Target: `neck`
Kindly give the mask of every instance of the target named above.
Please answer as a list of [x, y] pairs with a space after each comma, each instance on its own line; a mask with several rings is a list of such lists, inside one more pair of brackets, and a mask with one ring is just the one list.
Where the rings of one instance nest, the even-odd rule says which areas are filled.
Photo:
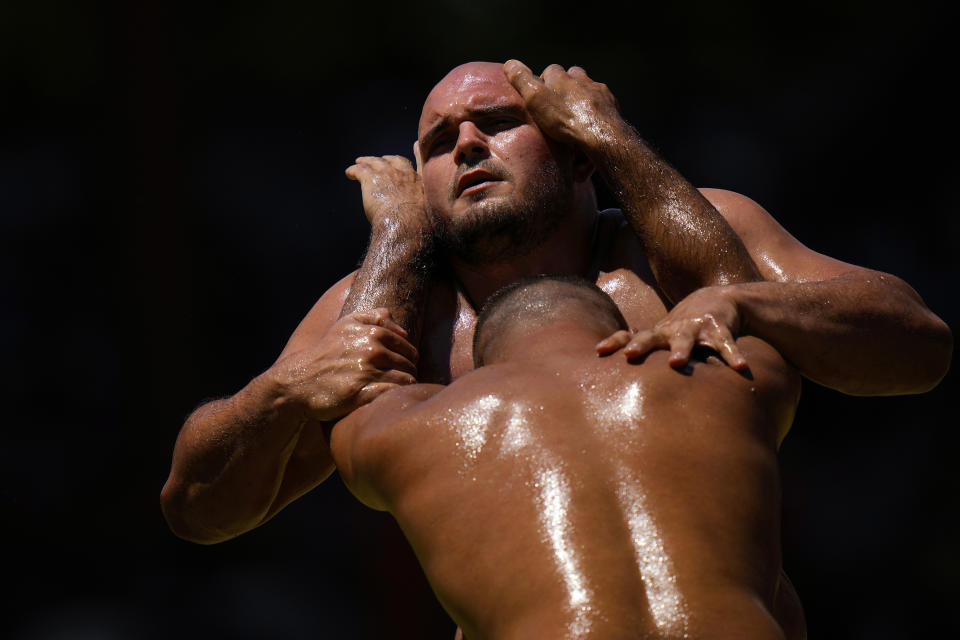
[[450, 264], [465, 293], [475, 309], [479, 309], [491, 294], [505, 286], [525, 277], [539, 275], [577, 275], [590, 278], [591, 274], [587, 273], [591, 263], [597, 214], [593, 207], [584, 207], [569, 217], [565, 223], [561, 224], [545, 242], [527, 254], [497, 264], [471, 265], [451, 256]]

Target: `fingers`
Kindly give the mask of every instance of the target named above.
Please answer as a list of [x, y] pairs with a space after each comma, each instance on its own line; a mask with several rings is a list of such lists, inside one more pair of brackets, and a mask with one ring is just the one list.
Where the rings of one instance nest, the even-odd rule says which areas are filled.
[[418, 353], [416, 348], [405, 339], [391, 331], [381, 329], [380, 331], [375, 331], [371, 332], [371, 337], [380, 343], [387, 349], [413, 363], [418, 362]]
[[744, 371], [747, 367], [747, 361], [740, 351], [732, 334], [726, 327], [718, 323], [711, 314], [705, 316], [708, 321], [705, 326], [705, 335], [700, 343], [713, 349], [718, 353], [728, 366], [738, 371]]
[[560, 77], [566, 76], [567, 74], [563, 67], [558, 64], [549, 64], [544, 70], [540, 77], [548, 84], [552, 81], [556, 81]]
[[627, 330], [620, 330], [611, 335], [595, 345], [595, 348], [599, 356], [607, 355], [620, 349], [629, 344], [634, 335]]
[[412, 376], [416, 376], [416, 367], [412, 361], [396, 352], [385, 347], [372, 347], [373, 353], [369, 360], [370, 364], [379, 369], [385, 371], [389, 371], [394, 370], [399, 372], [403, 372]]
[[670, 349], [670, 343], [668, 337], [663, 333], [655, 329], [638, 332], [624, 350], [625, 355], [630, 359], [642, 357], [652, 351], [660, 349]]
[[716, 349], [728, 366], [737, 371], [745, 371], [749, 367], [746, 359], [740, 351], [735, 342], [724, 342], [721, 349]]
[[704, 318], [691, 319], [680, 322], [672, 322], [633, 334], [623, 331], [614, 334], [597, 344], [596, 349], [600, 355], [606, 355], [622, 348], [624, 355], [629, 359], [640, 358], [655, 350], [670, 350], [668, 364], [678, 369], [687, 365], [691, 359], [694, 348], [698, 346], [708, 347], [717, 353], [728, 366], [737, 371], [742, 371], [748, 369], [748, 363], [737, 345], [736, 340], [730, 331], [707, 314]]
[[392, 320], [390, 309], [384, 307], [380, 307], [369, 311], [357, 311], [352, 313], [347, 316], [357, 323], [381, 326], [395, 332], [405, 338], [409, 336], [403, 327]]
[[667, 362], [674, 368], [681, 368], [685, 366], [689, 360], [694, 347], [698, 342], [699, 331], [700, 327], [698, 322], [685, 324], [669, 338], [669, 345], [670, 355]]
[[382, 373], [376, 382], [370, 384], [410, 385], [417, 382], [414, 375], [406, 372], [394, 370], [389, 370]]
[[418, 359], [418, 351], [407, 339], [408, 333], [390, 318], [389, 310], [381, 308], [372, 311], [356, 312], [344, 317], [350, 322], [354, 323], [354, 327], [349, 327], [349, 331], [365, 332], [368, 338], [412, 363], [416, 363]]
[[406, 157], [398, 155], [388, 155], [383, 157], [373, 156], [362, 156], [355, 159], [355, 163], [346, 169], [345, 173], [348, 178], [355, 180], [360, 180], [365, 173], [373, 172], [378, 173], [390, 168], [404, 172], [414, 172], [412, 163]]
[[397, 170], [404, 171], [413, 171], [413, 166], [409, 159], [403, 156], [397, 155], [389, 155], [387, 156], [383, 156], [383, 160], [384, 160]]
[[508, 60], [504, 65], [504, 72], [510, 82], [523, 98], [526, 102], [543, 88], [543, 81], [534, 75], [532, 71], [528, 67], [518, 60]]

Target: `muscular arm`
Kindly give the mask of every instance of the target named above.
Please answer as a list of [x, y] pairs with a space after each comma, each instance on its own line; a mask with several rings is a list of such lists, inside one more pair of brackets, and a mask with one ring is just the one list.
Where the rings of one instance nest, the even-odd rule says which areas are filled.
[[229, 539], [262, 524], [290, 502], [322, 482], [334, 469], [324, 426], [396, 386], [414, 382], [416, 350], [407, 340], [408, 332], [394, 322], [387, 308], [396, 309], [396, 316], [412, 330], [417, 330], [417, 311], [424, 293], [429, 242], [428, 234], [417, 232], [422, 212], [418, 180], [409, 162], [396, 158], [360, 158], [347, 175], [361, 182], [365, 208], [373, 229], [369, 248], [359, 273], [338, 283], [320, 299], [292, 336], [277, 362], [233, 396], [202, 405], [188, 418], [177, 438], [170, 475], [161, 495], [162, 510], [175, 534], [198, 543], [214, 543]]
[[629, 224], [644, 246], [654, 274], [666, 297], [675, 303], [700, 287], [761, 280], [761, 276], [741, 241], [708, 199], [647, 145], [625, 121], [612, 121], [602, 140], [591, 152], [590, 158], [616, 198]]
[[666, 297], [675, 303], [700, 287], [759, 280], [761, 276], [739, 238], [710, 202], [680, 174], [654, 152], [621, 117], [615, 99], [605, 85], [593, 82], [582, 68], [573, 67], [567, 72], [557, 65], [550, 65], [538, 79], [522, 63], [511, 61], [505, 64], [505, 73], [524, 98], [528, 109], [545, 133], [585, 154], [611, 189], [631, 227], [644, 245], [653, 272]]
[[845, 264], [809, 250], [794, 239], [754, 202], [730, 192], [707, 190], [702, 195], [646, 145], [621, 118], [607, 86], [592, 82], [583, 70], [575, 67], [566, 72], [552, 64], [538, 80], [519, 62], [507, 62], [505, 72], [527, 103], [529, 109], [547, 134], [586, 153], [617, 196], [632, 227], [645, 246], [653, 271], [668, 298], [677, 304], [656, 327], [633, 336], [623, 333], [597, 346], [601, 354], [626, 345], [624, 352], [632, 358], [654, 349], [670, 348], [672, 366], [685, 365], [694, 344], [714, 347], [732, 367], [743, 368], [747, 365], [731, 338], [748, 332], [764, 339], [794, 363], [804, 375], [824, 385], [851, 394], [873, 395], [923, 392], [933, 387], [945, 375], [952, 347], [950, 331], [907, 284], [893, 276]]
[[341, 316], [357, 311], [364, 311], [382, 307], [390, 309], [393, 320], [405, 328], [412, 344], [417, 345], [420, 329], [420, 316], [433, 266], [433, 247], [431, 227], [424, 211], [419, 177], [408, 160], [399, 156], [387, 156], [383, 158], [360, 158], [347, 172], [348, 177], [362, 181], [364, 206], [372, 227], [369, 247], [342, 309]]
[[918, 294], [907, 284], [895, 276], [848, 264], [809, 250], [778, 224], [762, 207], [744, 196], [721, 190], [703, 190], [742, 239], [766, 281], [733, 285], [713, 290], [717, 295], [726, 296], [737, 306], [741, 334], [753, 334], [767, 341], [809, 378], [828, 387], [853, 395], [883, 395], [924, 392], [934, 387], [947, 371], [952, 350], [952, 337], [948, 326], [927, 308]]

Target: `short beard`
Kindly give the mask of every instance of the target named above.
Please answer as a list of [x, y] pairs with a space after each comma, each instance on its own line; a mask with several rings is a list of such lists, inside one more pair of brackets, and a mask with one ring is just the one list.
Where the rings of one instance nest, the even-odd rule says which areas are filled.
[[477, 202], [469, 215], [457, 220], [450, 220], [431, 212], [439, 242], [449, 254], [472, 266], [501, 264], [528, 254], [547, 240], [565, 216], [572, 200], [573, 186], [572, 176], [567, 176], [556, 162], [552, 160], [540, 167], [533, 191], [512, 201], [494, 200]]

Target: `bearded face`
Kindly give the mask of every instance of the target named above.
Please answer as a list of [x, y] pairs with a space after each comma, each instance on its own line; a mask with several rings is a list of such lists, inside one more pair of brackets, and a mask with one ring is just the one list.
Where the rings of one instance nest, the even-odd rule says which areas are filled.
[[[444, 209], [436, 210], [427, 202], [439, 240], [448, 252], [470, 265], [484, 265], [501, 263], [526, 254], [545, 242], [563, 218], [572, 195], [572, 177], [552, 158], [536, 168], [526, 190], [520, 194], [515, 190], [508, 195], [491, 197], [488, 189], [478, 189], [459, 197], [470, 202], [457, 216], [449, 216]], [[473, 167], [465, 165], [461, 173], [468, 174], [475, 168], [488, 173], [505, 182], [514, 180], [512, 173], [492, 161], [482, 160]]]
[[418, 140], [418, 159], [427, 207], [433, 218], [440, 238], [452, 254], [467, 263], [477, 265], [498, 263], [528, 252], [547, 238], [569, 212], [574, 188], [571, 152], [550, 142], [532, 120], [521, 97], [505, 78], [500, 64], [472, 63], [455, 69], [433, 89], [424, 106]]

